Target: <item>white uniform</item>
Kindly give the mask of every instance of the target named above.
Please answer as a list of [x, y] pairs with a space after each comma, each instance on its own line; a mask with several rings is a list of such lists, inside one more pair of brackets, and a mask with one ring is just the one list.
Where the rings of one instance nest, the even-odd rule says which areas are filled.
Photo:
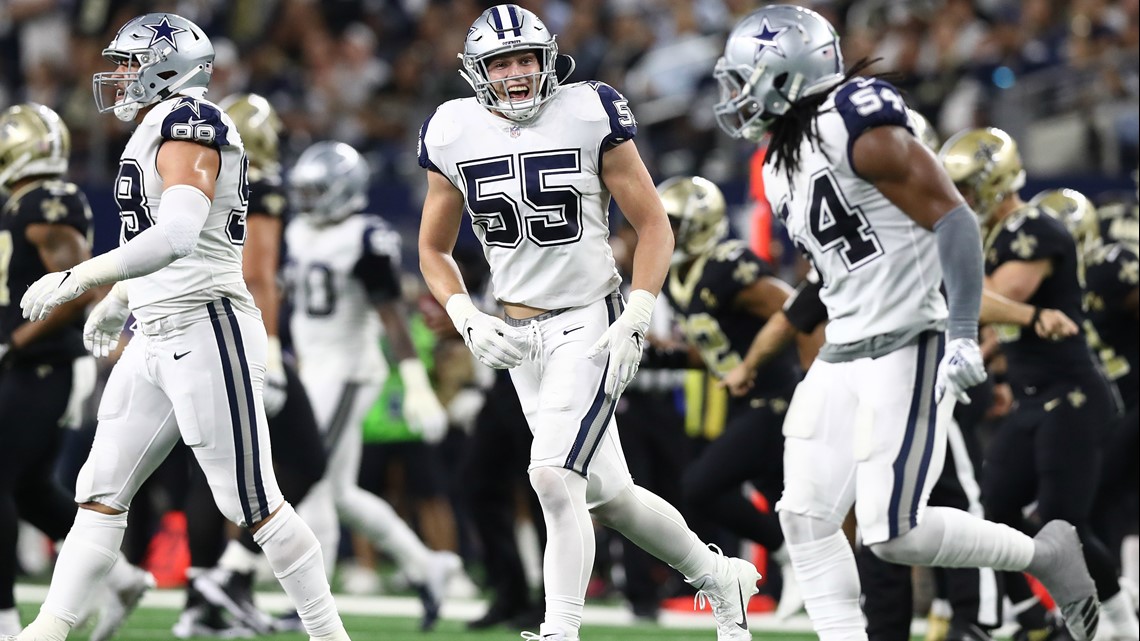
[[765, 191], [775, 211], [783, 219], [792, 239], [810, 258], [823, 279], [821, 298], [828, 310], [827, 344], [794, 395], [785, 423], [785, 492], [777, 508], [841, 524], [853, 501], [865, 544], [897, 537], [917, 525], [931, 488], [940, 473], [945, 450], [945, 434], [932, 393], [941, 355], [947, 307], [939, 289], [942, 277], [934, 234], [920, 227], [852, 169], [849, 155], [857, 137], [874, 126], [909, 126], [904, 104], [895, 89], [881, 80], [855, 78], [835, 90], [821, 106], [815, 121], [821, 141], [816, 148], [806, 138], [800, 146], [800, 167], [789, 183], [787, 174], [767, 163], [764, 168]]
[[165, 458], [179, 437], [193, 449], [212, 487], [218, 506], [227, 518], [244, 526], [263, 520], [284, 501], [272, 471], [269, 437], [261, 397], [267, 345], [264, 325], [241, 276], [241, 246], [244, 241], [247, 192], [246, 161], [241, 140], [230, 117], [209, 101], [180, 96], [159, 103], [142, 119], [122, 155], [114, 189], [122, 220], [121, 243], [154, 224], [164, 186], [155, 166], [158, 149], [165, 140], [188, 140], [217, 149], [222, 157], [215, 196], [194, 252], [151, 274], [126, 282], [130, 306], [137, 321], [136, 333], [113, 370], [100, 403], [98, 428], [90, 455], [77, 480], [77, 502], [95, 501], [125, 511], [139, 486]]
[[[399, 299], [399, 236], [378, 216], [358, 213], [336, 223], [317, 225], [304, 215], [291, 220], [285, 232], [293, 305], [291, 332], [299, 363], [299, 376], [309, 396], [317, 423], [329, 452], [326, 475], [307, 495], [298, 510], [320, 540], [329, 576], [335, 565], [340, 520], [369, 537], [376, 544], [394, 553], [401, 564], [411, 563], [413, 571], [421, 571], [427, 550], [386, 502], [357, 486], [361, 458], [364, 417], [376, 401], [389, 370], [380, 348], [382, 328], [376, 304]], [[406, 547], [392, 548], [395, 541]]]
[[552, 311], [525, 322], [507, 321], [530, 327], [537, 353], [510, 372], [533, 435], [530, 467], [557, 466], [573, 470], [589, 479], [588, 500], [591, 506], [609, 501], [631, 482], [613, 423], [613, 404], [602, 388], [607, 359], [585, 359], [583, 355], [619, 315], [623, 304], [617, 292], [620, 280], [609, 245], [608, 207], [611, 198], [600, 177], [603, 152], [636, 136], [636, 122], [622, 95], [602, 82], [587, 82], [561, 86], [533, 120], [519, 124], [495, 115], [471, 97], [443, 103], [421, 128], [420, 165], [443, 174], [463, 193], [474, 231], [480, 240], [491, 269], [493, 293], [498, 300]]

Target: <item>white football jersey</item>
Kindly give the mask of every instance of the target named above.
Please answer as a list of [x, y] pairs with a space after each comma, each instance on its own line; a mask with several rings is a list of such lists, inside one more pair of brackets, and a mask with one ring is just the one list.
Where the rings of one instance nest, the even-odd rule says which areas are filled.
[[382, 325], [374, 305], [400, 298], [399, 268], [400, 236], [379, 217], [369, 214], [355, 214], [338, 223], [316, 226], [307, 216], [297, 216], [287, 226], [285, 235], [292, 303], [291, 329], [294, 347], [302, 369], [319, 367], [346, 379], [360, 381], [382, 381], [387, 375], [388, 367], [380, 348]]
[[766, 196], [796, 245], [809, 256], [824, 283], [820, 296], [828, 311], [827, 342], [841, 346], [876, 336], [914, 329], [942, 328], [949, 311], [940, 290], [942, 275], [935, 235], [917, 224], [852, 169], [850, 155], [853, 142], [868, 128], [887, 125], [909, 127], [905, 106], [896, 89], [880, 79], [855, 78], [835, 89], [819, 109], [816, 121], [820, 142], [817, 146], [805, 138], [801, 144], [799, 169], [790, 183], [785, 172], [766, 162], [763, 173]]
[[137, 319], [147, 321], [195, 309], [221, 297], [228, 297], [240, 310], [261, 317], [245, 284], [242, 271], [242, 248], [245, 239], [248, 190], [247, 181], [247, 163], [242, 142], [235, 125], [225, 112], [209, 101], [186, 96], [178, 96], [157, 104], [144, 118], [132, 135], [122, 155], [115, 183], [115, 197], [121, 217], [120, 244], [126, 243], [139, 233], [155, 224], [165, 186], [155, 166], [159, 147], [168, 140], [197, 142], [219, 150], [221, 161], [214, 196], [207, 219], [192, 253], [151, 274], [126, 281], [130, 307]]
[[621, 282], [609, 244], [608, 208], [611, 196], [600, 178], [602, 155], [607, 149], [636, 135], [636, 121], [621, 93], [601, 82], [584, 82], [561, 86], [533, 120], [520, 124], [494, 114], [471, 97], [442, 104], [421, 128], [419, 156], [422, 167], [442, 173], [464, 194], [468, 213], [491, 269], [493, 294], [498, 300], [543, 309], [577, 307], [597, 301], [616, 290]]

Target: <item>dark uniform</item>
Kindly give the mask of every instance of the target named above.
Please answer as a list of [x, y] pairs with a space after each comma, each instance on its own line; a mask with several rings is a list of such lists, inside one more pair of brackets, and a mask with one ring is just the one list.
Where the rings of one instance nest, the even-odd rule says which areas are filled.
[[[1009, 326], [996, 327], [1008, 365], [1007, 377], [1015, 398], [1013, 412], [997, 431], [989, 447], [983, 481], [983, 500], [989, 520], [1015, 525], [1022, 525], [1021, 509], [1036, 500], [1041, 523], [1063, 518], [1076, 526], [1084, 546], [1085, 557], [1102, 601], [1120, 591], [1110, 556], [1089, 525], [1102, 462], [1102, 448], [1108, 424], [1118, 413], [1115, 398], [1094, 360], [1084, 333], [1055, 342], [1038, 337], [1032, 330]], [[985, 269], [987, 276], [1010, 261], [1050, 261], [1052, 268], [1026, 303], [1040, 307], [1059, 309], [1080, 325], [1084, 320], [1076, 244], [1062, 222], [1028, 205], [1014, 212], [986, 237]]]
[[1100, 486], [1094, 508], [1094, 528], [1109, 550], [1119, 550], [1124, 537], [1132, 531], [1137, 518], [1137, 495], [1140, 479], [1134, 457], [1140, 443], [1140, 415], [1138, 411], [1140, 388], [1140, 334], [1136, 312], [1125, 307], [1125, 301], [1137, 292], [1140, 261], [1133, 251], [1119, 242], [1094, 248], [1085, 255], [1086, 285], [1085, 299], [1086, 323], [1090, 346], [1099, 357], [1106, 374], [1118, 387], [1125, 410], [1124, 414], [1110, 426]]
[[[730, 529], [734, 534], [756, 542], [773, 552], [781, 548], [784, 540], [775, 511], [761, 512], [740, 493], [740, 485], [750, 480], [772, 506], [781, 497], [783, 486], [783, 420], [791, 395], [802, 376], [795, 350], [787, 348], [757, 369], [755, 384], [747, 396], [730, 399], [724, 433], [707, 446], [686, 471], [681, 486], [689, 509]], [[766, 320], [734, 305], [738, 294], [759, 279], [774, 274], [767, 263], [755, 256], [742, 241], [730, 240], [719, 243], [710, 253], [697, 257], [687, 271], [672, 267], [664, 291], [675, 311], [687, 341], [698, 348], [709, 371], [721, 376], [739, 363]]]
[[[308, 397], [292, 363], [286, 359], [286, 401], [281, 411], [268, 421], [273, 451], [274, 466], [283, 495], [291, 504], [298, 505], [313, 485], [323, 477], [326, 462], [323, 442]], [[224, 543], [224, 518], [217, 509], [204, 475], [197, 465], [193, 465], [193, 482], [186, 509], [194, 516], [188, 521], [192, 567], [212, 567], [220, 557]], [[284, 219], [288, 213], [288, 201], [280, 175], [261, 171], [250, 167], [248, 216], [267, 216]], [[246, 530], [239, 539], [248, 549], [260, 555], [260, 548]]]
[[[88, 356], [82, 342], [82, 317], [73, 323], [18, 350], [12, 349], [0, 362], [0, 450], [5, 460], [0, 466], [0, 609], [14, 608], [12, 591], [16, 562], [17, 516], [24, 518], [54, 540], [62, 540], [67, 534], [75, 517], [76, 505], [52, 477], [61, 437], [59, 426], [71, 398], [74, 360]], [[27, 226], [38, 224], [58, 224], [73, 227], [90, 240], [91, 212], [86, 198], [76, 185], [58, 180], [45, 180], [31, 183], [12, 193], [0, 212], [0, 344], [9, 344], [13, 331], [24, 323], [19, 304], [23, 291], [48, 272], [39, 255], [37, 247], [26, 239]]]

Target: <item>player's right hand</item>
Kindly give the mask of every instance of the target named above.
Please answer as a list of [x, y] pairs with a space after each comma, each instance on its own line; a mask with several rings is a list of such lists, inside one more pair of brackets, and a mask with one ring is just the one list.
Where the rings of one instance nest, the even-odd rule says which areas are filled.
[[83, 336], [84, 347], [96, 358], [106, 358], [116, 347], [130, 311], [127, 305], [113, 290], [96, 305], [88, 316], [84, 325]]
[[464, 342], [479, 361], [488, 366], [497, 369], [507, 369], [516, 367], [521, 364], [528, 347], [528, 338], [524, 333], [510, 326], [501, 319], [481, 312], [477, 312], [466, 319], [461, 329]]
[[723, 387], [727, 389], [732, 396], [738, 397], [746, 395], [753, 386], [756, 374], [755, 371], [742, 362], [735, 366], [722, 378], [720, 382]]
[[1047, 340], [1056, 341], [1076, 335], [1079, 330], [1078, 325], [1061, 310], [1044, 308], [1041, 309], [1033, 328], [1039, 337]]
[[966, 390], [983, 382], [986, 378], [984, 363], [980, 348], [976, 340], [964, 338], [950, 340], [946, 347], [945, 353], [939, 365], [936, 381], [935, 394], [936, 402], [940, 402], [947, 393], [954, 395], [961, 404], [971, 403]]

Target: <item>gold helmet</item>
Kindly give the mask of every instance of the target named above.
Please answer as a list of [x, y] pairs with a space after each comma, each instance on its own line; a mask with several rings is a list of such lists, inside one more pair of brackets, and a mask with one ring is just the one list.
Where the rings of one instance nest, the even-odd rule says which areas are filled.
[[70, 152], [70, 136], [68, 128], [55, 111], [43, 105], [32, 103], [25, 103], [10, 107], [0, 115], [0, 188], [8, 189], [16, 181], [31, 176], [59, 176], [67, 171]]
[[678, 176], [667, 180], [656, 187], [675, 234], [674, 264], [710, 252], [728, 233], [725, 199], [720, 189], [710, 181], [700, 176]]
[[1096, 209], [1089, 199], [1079, 192], [1071, 189], [1058, 189], [1039, 192], [1029, 203], [1063, 222], [1076, 241], [1078, 247], [1082, 253], [1100, 241], [1100, 224]]
[[1024, 185], [1025, 175], [1016, 142], [1004, 131], [994, 128], [982, 128], [956, 133], [942, 147], [939, 156], [949, 176], [983, 220], [988, 219], [998, 204], [1002, 202], [1009, 194], [1014, 193]]
[[907, 109], [908, 121], [914, 131], [916, 137], [928, 148], [934, 153], [938, 155], [940, 143], [937, 132], [933, 125], [920, 113], [916, 110], [908, 107]]
[[224, 99], [218, 104], [233, 120], [242, 139], [251, 166], [263, 170], [276, 170], [279, 162], [279, 135], [283, 128], [281, 120], [267, 99], [257, 94], [234, 94]]

